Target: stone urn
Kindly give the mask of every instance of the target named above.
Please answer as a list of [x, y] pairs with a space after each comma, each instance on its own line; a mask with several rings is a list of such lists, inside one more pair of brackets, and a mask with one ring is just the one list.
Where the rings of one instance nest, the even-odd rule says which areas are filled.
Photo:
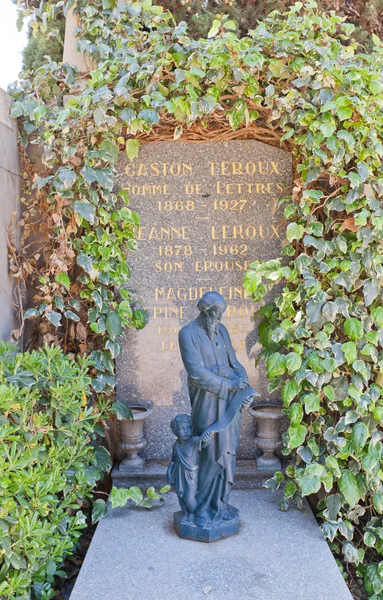
[[139, 406], [128, 406], [132, 412], [133, 419], [123, 419], [119, 420], [119, 430], [120, 432], [118, 445], [120, 454], [123, 457], [118, 470], [128, 472], [140, 470], [144, 467], [145, 459], [137, 454], [146, 447], [147, 441], [144, 436], [144, 422], [152, 414], [152, 409]]
[[263, 454], [257, 458], [257, 468], [262, 471], [276, 471], [281, 469], [281, 460], [273, 453], [278, 449], [282, 447], [281, 430], [282, 421], [285, 415], [282, 411], [282, 405], [264, 403], [252, 406], [249, 409], [250, 414], [255, 420], [257, 428], [256, 439], [257, 448], [262, 450]]

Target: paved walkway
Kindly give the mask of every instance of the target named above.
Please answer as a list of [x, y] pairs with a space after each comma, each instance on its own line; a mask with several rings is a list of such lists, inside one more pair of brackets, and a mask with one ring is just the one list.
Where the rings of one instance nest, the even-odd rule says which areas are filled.
[[164, 505], [149, 511], [127, 507], [115, 510], [99, 524], [73, 591], [70, 600], [254, 600], [353, 600], [308, 505], [301, 511], [290, 509], [286, 514], [277, 509], [278, 495], [265, 490], [240, 490], [232, 492], [231, 503], [240, 509], [241, 525], [237, 536], [208, 544], [179, 539], [174, 532], [172, 522], [173, 512], [179, 508], [175, 495], [169, 494]]

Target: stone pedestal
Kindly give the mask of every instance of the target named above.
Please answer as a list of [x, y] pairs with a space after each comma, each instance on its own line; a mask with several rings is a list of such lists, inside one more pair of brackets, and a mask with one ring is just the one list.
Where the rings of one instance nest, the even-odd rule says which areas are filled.
[[[142, 488], [147, 488], [151, 486], [159, 488], [167, 484], [166, 475], [167, 468], [169, 463], [167, 458], [162, 460], [146, 460], [145, 466], [141, 469], [131, 472], [127, 472], [120, 468], [119, 464], [115, 465], [112, 471], [112, 481], [114, 486], [120, 488], [127, 488], [136, 485]], [[234, 484], [234, 489], [257, 489], [262, 488], [265, 482], [274, 475], [275, 470], [260, 470], [257, 466], [256, 459], [238, 459]], [[283, 471], [286, 465], [282, 465]]]
[[223, 520], [213, 525], [204, 527], [200, 526], [194, 522], [185, 522], [181, 511], [174, 513], [174, 526], [179, 538], [209, 543], [215, 541], [237, 534], [239, 527], [239, 511], [235, 509], [236, 514], [231, 520]]

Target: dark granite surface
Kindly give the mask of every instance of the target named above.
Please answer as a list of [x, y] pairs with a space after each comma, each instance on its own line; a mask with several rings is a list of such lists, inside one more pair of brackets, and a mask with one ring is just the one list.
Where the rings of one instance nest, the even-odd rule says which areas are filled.
[[[247, 370], [253, 385], [266, 397], [267, 384], [263, 369], [254, 367], [254, 357], [259, 347], [252, 317], [254, 306], [251, 300], [245, 298], [242, 284], [244, 273], [253, 260], [265, 260], [279, 256], [284, 234], [282, 211], [277, 208], [277, 199], [286, 194], [286, 187], [291, 183], [292, 161], [290, 154], [277, 148], [253, 140], [241, 141], [200, 143], [162, 142], [142, 146], [138, 157], [131, 163], [126, 157], [119, 162], [120, 183], [130, 194], [130, 206], [141, 215], [141, 229], [137, 251], [128, 255], [132, 270], [131, 288], [135, 290], [150, 314], [150, 322], [143, 331], [127, 331], [122, 354], [117, 361], [117, 393], [120, 400], [153, 407], [153, 413], [146, 426], [148, 442], [145, 454], [148, 458], [166, 458], [170, 456], [173, 438], [168, 423], [179, 412], [190, 412], [185, 373], [178, 348], [178, 332], [180, 327], [197, 316], [196, 304], [199, 297], [210, 289], [218, 290], [225, 298], [228, 306], [222, 323], [228, 328], [238, 358]], [[254, 429], [251, 417], [246, 414], [243, 419], [241, 445], [237, 456], [251, 458], [255, 456]]]

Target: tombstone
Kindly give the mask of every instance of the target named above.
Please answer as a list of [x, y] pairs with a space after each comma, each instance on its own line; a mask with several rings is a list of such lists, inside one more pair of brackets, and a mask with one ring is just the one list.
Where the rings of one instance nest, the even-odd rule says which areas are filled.
[[[177, 413], [191, 413], [184, 370], [178, 346], [178, 332], [183, 325], [197, 316], [197, 301], [207, 290], [216, 290], [226, 298], [227, 309], [222, 322], [227, 327], [237, 356], [249, 375], [252, 385], [267, 399], [267, 381], [263, 371], [254, 365], [254, 358], [260, 347], [253, 318], [254, 304], [245, 294], [242, 284], [244, 275], [253, 260], [267, 260], [280, 256], [282, 243], [285, 238], [283, 212], [277, 200], [285, 195], [292, 180], [292, 158], [290, 153], [254, 140], [198, 143], [162, 142], [143, 144], [136, 159], [131, 161], [125, 157], [119, 163], [119, 185], [129, 193], [131, 208], [139, 213], [141, 222], [136, 252], [128, 253], [132, 274], [130, 285], [149, 313], [149, 323], [143, 330], [126, 332], [122, 353], [117, 362], [117, 398], [130, 404], [152, 407], [152, 413], [146, 424], [147, 447], [145, 453], [146, 459], [168, 459], [171, 455], [173, 437], [168, 424]], [[254, 425], [249, 415], [244, 415], [240, 445], [237, 456], [241, 458], [255, 458]]]

